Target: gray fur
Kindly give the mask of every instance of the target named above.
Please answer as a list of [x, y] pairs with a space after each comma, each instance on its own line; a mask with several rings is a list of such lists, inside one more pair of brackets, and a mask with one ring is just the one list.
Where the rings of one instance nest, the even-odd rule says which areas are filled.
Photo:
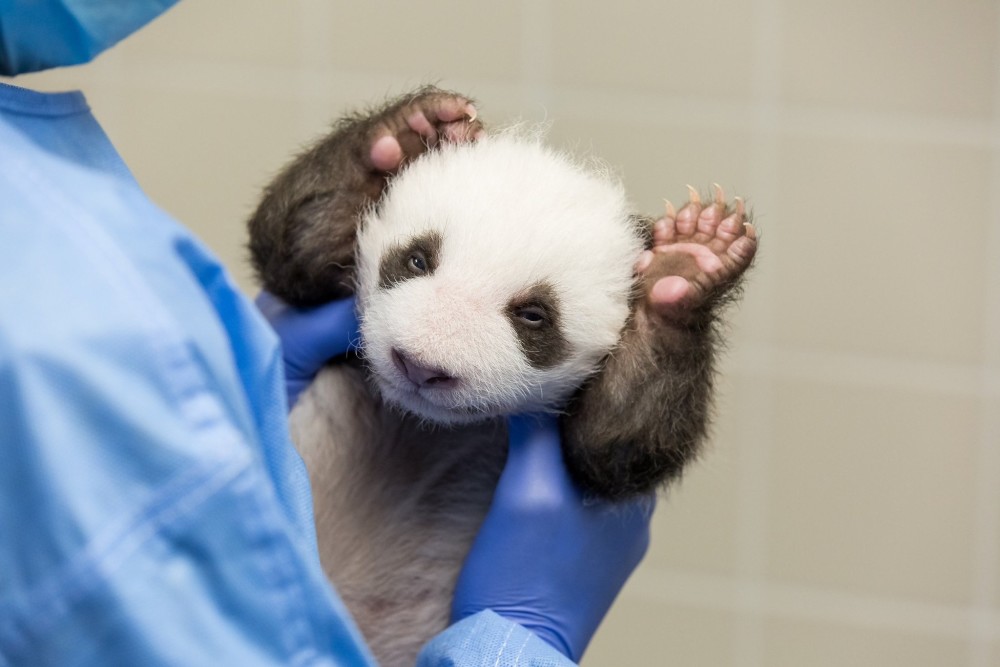
[[438, 428], [383, 404], [371, 391], [362, 368], [352, 362], [329, 365], [303, 395], [291, 417], [292, 433], [308, 468], [313, 489], [317, 533], [322, 564], [383, 667], [411, 665], [424, 642], [448, 625], [455, 578], [487, 509], [506, 455], [506, 428], [502, 421], [495, 420], [464, 427]]

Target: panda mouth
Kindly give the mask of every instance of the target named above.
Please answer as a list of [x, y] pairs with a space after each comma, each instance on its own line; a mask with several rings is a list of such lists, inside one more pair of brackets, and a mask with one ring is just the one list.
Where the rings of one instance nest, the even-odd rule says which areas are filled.
[[378, 373], [383, 384], [383, 396], [406, 411], [435, 422], [446, 423], [460, 423], [480, 421], [498, 415], [495, 406], [485, 405], [478, 401], [473, 405], [468, 404], [470, 397], [461, 389], [469, 389], [460, 379], [436, 369], [434, 373], [424, 373], [410, 365], [409, 357], [394, 350], [391, 355], [392, 366]]
[[397, 385], [387, 398], [406, 411], [431, 421], [444, 424], [474, 422], [498, 416], [496, 411], [480, 406], [472, 406], [452, 403], [448, 404], [441, 400], [445, 396], [444, 392], [426, 391], [407, 385], [401, 387]]

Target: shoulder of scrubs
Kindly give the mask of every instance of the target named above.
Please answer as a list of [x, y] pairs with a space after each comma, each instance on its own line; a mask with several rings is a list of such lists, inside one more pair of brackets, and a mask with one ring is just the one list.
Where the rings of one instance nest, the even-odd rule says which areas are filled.
[[417, 667], [571, 667], [576, 664], [529, 630], [488, 610], [462, 620], [431, 640], [423, 649], [418, 659]]
[[307, 475], [287, 436], [283, 382], [276, 338], [212, 256], [189, 234], [145, 198], [77, 93], [48, 95], [0, 85], [0, 387], [0, 665], [373, 665], [358, 631], [323, 576], [316, 553]]

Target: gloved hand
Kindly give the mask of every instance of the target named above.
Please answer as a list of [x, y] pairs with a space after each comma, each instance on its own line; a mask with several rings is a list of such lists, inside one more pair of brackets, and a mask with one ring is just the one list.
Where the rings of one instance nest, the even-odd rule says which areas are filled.
[[255, 301], [257, 307], [275, 330], [281, 340], [289, 411], [293, 407], [299, 395], [312, 381], [325, 363], [355, 347], [360, 341], [359, 327], [355, 311], [354, 297], [328, 303], [314, 308], [300, 309], [291, 306], [269, 292], [263, 291]]
[[562, 460], [557, 419], [550, 417], [517, 416], [509, 419], [510, 449], [490, 510], [466, 560], [458, 580], [452, 608], [452, 623], [487, 608], [529, 629], [573, 660], [577, 662], [616, 596], [645, 553], [649, 542], [649, 525], [656, 498], [651, 496], [619, 504], [586, 500], [570, 478]]

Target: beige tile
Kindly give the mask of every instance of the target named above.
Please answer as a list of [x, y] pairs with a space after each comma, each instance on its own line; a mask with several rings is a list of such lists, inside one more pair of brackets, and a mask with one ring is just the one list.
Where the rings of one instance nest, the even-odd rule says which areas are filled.
[[246, 97], [198, 92], [159, 91], [150, 86], [141, 87], [109, 82], [101, 70], [109, 65], [98, 63], [84, 67], [59, 70], [32, 77], [19, 77], [17, 84], [43, 90], [83, 88], [94, 114], [148, 196], [180, 222], [188, 227], [217, 254], [244, 290], [256, 293], [245, 253], [245, 222], [256, 204], [262, 187], [313, 133], [303, 133], [294, 102], [258, 97]]
[[703, 461], [693, 464], [682, 481], [676, 484], [666, 496], [660, 500], [653, 520], [651, 546], [642, 566], [679, 570], [729, 574], [737, 570], [736, 525], [736, 472], [733, 462], [709, 452]]
[[883, 667], [894, 666], [919, 667], [950, 667], [969, 664], [969, 653], [965, 642], [959, 640], [873, 629], [850, 627], [791, 619], [774, 619], [765, 623], [764, 655], [761, 663], [770, 667]]
[[413, 84], [460, 77], [507, 80], [517, 78], [521, 71], [521, 17], [518, 3], [475, 4], [453, 0], [435, 0], [419, 3], [400, 3], [379, 0], [365, 3], [338, 3], [326, 36], [325, 50], [328, 60], [317, 65], [348, 70], [398, 73], [413, 77]]
[[181, 2], [115, 48], [115, 55], [135, 62], [147, 58], [223, 62], [267, 66], [284, 66], [298, 64], [302, 58], [299, 40], [299, 14], [296, 3], [277, 3], [266, 0], [242, 0], [236, 4], [221, 2]]
[[0, 77], [0, 80], [13, 85], [40, 91], [51, 92], [71, 90], [83, 90], [86, 94], [96, 87], [121, 85], [121, 64], [126, 61], [133, 38], [129, 38], [101, 54], [91, 62], [73, 66], [56, 68], [22, 75], [12, 78]]
[[839, 2], [835, 0], [813, 0], [809, 2], [783, 2], [782, 83], [784, 97], [790, 103], [862, 110], [956, 116], [983, 119], [992, 115], [997, 51], [997, 3], [981, 1], [955, 3], [884, 0], [877, 2]]
[[751, 96], [752, 62], [748, 54], [752, 44], [748, 31], [752, 21], [751, 4], [734, 0], [717, 0], [707, 3], [632, 3], [580, 2], [557, 0], [551, 3], [552, 39], [551, 43], [552, 79], [557, 84], [633, 91], [670, 93], [679, 96], [695, 96], [713, 99], [746, 99]]
[[777, 581], [874, 596], [893, 596], [932, 602], [960, 604], [970, 601], [975, 489], [980, 411], [977, 401], [934, 394], [788, 381], [776, 383], [774, 438], [768, 498], [768, 575]]
[[78, 67], [62, 68], [12, 77], [6, 77], [0, 76], [0, 82], [23, 88], [45, 92], [55, 92], [71, 90], [87, 89], [95, 80], [95, 71], [100, 65], [95, 64]]
[[742, 406], [748, 392], [753, 391], [753, 380], [723, 375], [718, 386], [717, 414], [712, 436], [699, 460], [691, 464], [681, 480], [673, 485], [659, 502], [653, 521], [651, 546], [642, 567], [726, 575], [734, 574], [738, 569], [737, 525], [741, 466], [746, 455], [747, 435], [742, 432], [746, 419]]
[[[376, 75], [347, 75], [333, 72], [327, 85], [305, 91], [309, 98], [303, 100], [299, 111], [305, 127], [322, 130], [329, 127], [332, 120], [342, 112], [367, 108], [378, 104], [383, 100], [410, 92], [417, 84], [414, 79], [394, 74]], [[543, 122], [545, 109], [535, 105], [526, 104], [520, 95], [513, 92], [517, 85], [503, 84], [496, 86], [484, 86], [475, 82], [446, 79], [438, 82], [439, 87], [458, 91], [474, 99], [481, 119], [490, 130], [522, 122]]]
[[218, 254], [243, 287], [250, 289], [250, 273], [245, 254], [245, 222], [257, 203], [261, 189], [306, 139], [295, 119], [294, 103], [279, 100], [199, 93], [178, 94], [165, 92], [128, 90], [119, 92], [129, 113], [105, 128], [150, 198], [190, 228]]
[[481, 118], [489, 128], [499, 128], [522, 123], [543, 123], [552, 117], [551, 109], [547, 106], [539, 103], [524, 92], [519, 83], [503, 83], [493, 86], [481, 84], [474, 79], [465, 84], [456, 84], [459, 89], [474, 97], [481, 113]]
[[763, 251], [752, 273], [741, 306], [729, 310], [725, 318], [733, 325], [730, 334], [731, 341], [759, 339], [761, 326], [746, 326], [747, 321], [760, 320], [764, 286], [767, 282], [765, 273], [774, 270], [771, 246], [771, 228], [774, 224], [773, 211], [759, 205], [752, 187], [758, 180], [751, 132], [737, 129], [708, 129], [687, 124], [626, 122], [619, 119], [592, 120], [560, 115], [559, 109], [553, 109], [549, 119], [552, 125], [551, 142], [576, 154], [591, 155], [603, 160], [621, 175], [630, 199], [638, 212], [654, 216], [663, 215], [665, 197], [679, 207], [688, 200], [686, 184], [691, 184], [706, 194], [714, 182], [722, 184], [729, 196], [741, 196], [747, 201], [764, 233]]
[[987, 230], [994, 217], [988, 207], [990, 153], [986, 150], [854, 140], [815, 139], [791, 137], [781, 143], [778, 181], [783, 187], [783, 198], [763, 221], [766, 237], [765, 259], [777, 271], [777, 343], [844, 352], [961, 363], [977, 362], [982, 355], [984, 284], [988, 262], [984, 246]]
[[559, 116], [556, 111], [550, 119], [552, 123], [551, 141], [575, 153], [595, 156], [607, 163], [621, 174], [630, 198], [641, 212], [658, 216], [663, 212], [663, 198], [670, 198], [678, 207], [687, 200], [686, 183], [708, 192], [712, 182], [722, 183], [731, 195], [741, 194], [753, 198], [747, 189], [752, 180], [751, 138], [747, 133], [736, 130], [707, 131], [701, 128], [653, 123], [626, 122], [609, 118], [605, 120], [588, 120]]
[[[336, 82], [324, 88], [311, 90], [308, 98], [299, 100], [296, 104], [296, 108], [302, 128], [310, 135], [319, 135], [328, 132], [337, 119], [347, 114], [376, 104], [385, 99], [386, 91], [374, 85], [368, 85], [360, 81], [349, 82]], [[392, 92], [402, 94], [405, 89], [402, 85]]]
[[630, 595], [626, 589], [602, 624], [581, 663], [582, 667], [620, 667], [628, 665], [696, 665], [700, 667], [728, 667], [733, 662], [733, 616], [727, 613], [677, 607], [644, 600]]
[[[998, 513], [1000, 505], [992, 501], [997, 498], [999, 485], [997, 481], [1000, 476], [1000, 467], [997, 463], [1000, 459], [1000, 396], [995, 396], [983, 402], [988, 416], [983, 426], [982, 437], [990, 451], [982, 451], [980, 465], [984, 466], [987, 479], [992, 480], [992, 484], [985, 494], [985, 498], [980, 517], [993, 517], [992, 531], [984, 526], [982, 535], [978, 535], [982, 544], [988, 545], [987, 549], [994, 548], [992, 560], [983, 560], [984, 568], [988, 570], [982, 573], [983, 577], [989, 579], [993, 594], [993, 612], [997, 621], [996, 631], [1000, 631], [1000, 562], [996, 549], [1000, 549], [1000, 523]], [[1000, 641], [998, 641], [995, 650], [996, 664], [1000, 667]], [[995, 635], [1000, 640], [1000, 632]], [[979, 586], [985, 583], [976, 581]]]

